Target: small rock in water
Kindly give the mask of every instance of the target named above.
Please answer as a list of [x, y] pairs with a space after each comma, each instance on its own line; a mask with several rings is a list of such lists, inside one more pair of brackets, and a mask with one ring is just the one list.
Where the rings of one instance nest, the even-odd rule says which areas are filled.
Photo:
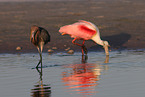
[[48, 49], [47, 53], [48, 52], [49, 53], [53, 53], [54, 51], [52, 49]]
[[70, 50], [66, 53], [70, 54], [74, 54], [74, 50]]
[[57, 47], [52, 47], [52, 49], [57, 49]]
[[71, 48], [69, 47], [64, 50], [67, 51]]
[[16, 49], [18, 51], [22, 49], [20, 46], [17, 46]]

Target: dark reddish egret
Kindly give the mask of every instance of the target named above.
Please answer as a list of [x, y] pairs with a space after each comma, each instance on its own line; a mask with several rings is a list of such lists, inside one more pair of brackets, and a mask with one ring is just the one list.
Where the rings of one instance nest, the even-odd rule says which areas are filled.
[[37, 65], [36, 67], [37, 69], [39, 65], [41, 62], [41, 69], [42, 67], [42, 54], [43, 46], [49, 42], [50, 42], [50, 36], [47, 30], [41, 27], [39, 27], [35, 25], [34, 24], [31, 28], [30, 40], [37, 48], [40, 56], [40, 60]]
[[[76, 45], [81, 46], [82, 50], [82, 55], [84, 55], [84, 51], [87, 55], [87, 50], [85, 46], [84, 47], [85, 40], [87, 40], [91, 39], [98, 44], [104, 47], [106, 55], [107, 55], [108, 57], [109, 53], [108, 49], [109, 43], [106, 41], [101, 40], [99, 30], [96, 25], [90, 22], [82, 20], [79, 20], [79, 21], [73, 24], [67, 25], [60, 28], [59, 32], [63, 34], [61, 35], [67, 34], [71, 36], [73, 38], [74, 38], [72, 42], [72, 43]], [[83, 40], [83, 43], [81, 44], [75, 43], [76, 40]]]

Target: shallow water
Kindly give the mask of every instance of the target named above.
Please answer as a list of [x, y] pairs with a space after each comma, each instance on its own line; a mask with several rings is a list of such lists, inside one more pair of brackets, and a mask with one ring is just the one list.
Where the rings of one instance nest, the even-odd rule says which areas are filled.
[[43, 53], [43, 68], [38, 70], [34, 69], [38, 62], [39, 54], [35, 53], [23, 54], [0, 54], [0, 91], [0, 96], [3, 97], [145, 97], [144, 89], [145, 91], [145, 75], [144, 77], [145, 71], [145, 51], [111, 51], [109, 59], [109, 63], [107, 57], [106, 60], [103, 52], [92, 52], [88, 53], [88, 58], [84, 56], [82, 60], [81, 53], [75, 53], [74, 55], [70, 55], [65, 53], [58, 53], [50, 55], [47, 53]]

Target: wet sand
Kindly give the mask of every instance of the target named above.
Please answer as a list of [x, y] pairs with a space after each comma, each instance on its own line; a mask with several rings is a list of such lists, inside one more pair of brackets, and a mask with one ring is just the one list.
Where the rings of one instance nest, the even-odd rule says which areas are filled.
[[[51, 36], [51, 42], [46, 45], [44, 51], [45, 53], [48, 49], [52, 49], [52, 47], [56, 47], [55, 51], [65, 51], [65, 49], [69, 47], [76, 51], [81, 51], [80, 47], [76, 46], [71, 43], [72, 39], [67, 35], [63, 36], [62, 37], [58, 31], [61, 26], [68, 24], [73, 23], [81, 19], [93, 22], [95, 24], [99, 27], [102, 39], [109, 41], [110, 45], [111, 45], [111, 49], [145, 49], [145, 32], [144, 34], [145, 28], [145, 0], [95, 0], [89, 0], [84, 2], [80, 1], [76, 1], [46, 2], [13, 2], [5, 3], [1, 2], [0, 5], [0, 53], [16, 53], [16, 47], [19, 46], [23, 48], [20, 52], [24, 53], [37, 52], [37, 49], [31, 44], [29, 39], [30, 29], [31, 25], [37, 25], [43, 27], [48, 30]], [[101, 46], [96, 45], [93, 41], [89, 40], [91, 41], [86, 41], [86, 46], [89, 51], [98, 50], [103, 50]]]

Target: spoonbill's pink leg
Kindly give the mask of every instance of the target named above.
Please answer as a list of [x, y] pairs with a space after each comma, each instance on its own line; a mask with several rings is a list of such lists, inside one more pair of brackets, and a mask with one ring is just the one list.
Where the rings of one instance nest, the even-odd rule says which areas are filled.
[[82, 44], [80, 44], [75, 42], [76, 40], [80, 40], [82, 39], [78, 39], [76, 38], [72, 40], [72, 43], [76, 45], [81, 46], [82, 51], [82, 55], [84, 55], [84, 51], [86, 55], [87, 53], [87, 49], [84, 44], [85, 42], [85, 41], [84, 39]]
[[86, 55], [87, 55], [88, 50], [87, 49], [84, 44], [85, 43], [85, 39], [84, 41], [83, 39], [82, 48]]

